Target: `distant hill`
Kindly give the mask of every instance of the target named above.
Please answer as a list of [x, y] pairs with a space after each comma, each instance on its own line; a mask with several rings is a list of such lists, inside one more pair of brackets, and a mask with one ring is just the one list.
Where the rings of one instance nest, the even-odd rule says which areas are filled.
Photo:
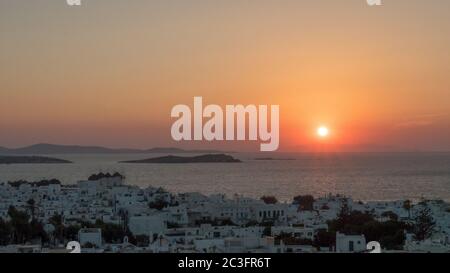
[[164, 153], [168, 154], [185, 153], [219, 153], [222, 151], [208, 150], [185, 150], [177, 148], [167, 148], [137, 149], [119, 149], [109, 148], [98, 146], [88, 146], [66, 145], [44, 144], [36, 144], [30, 146], [19, 148], [12, 149], [3, 147], [0, 147], [0, 154], [5, 155], [37, 155], [60, 154], [121, 154], [130, 153], [128, 154], [137, 153]]
[[144, 163], [151, 164], [160, 163], [164, 164], [173, 163], [179, 164], [180, 163], [235, 163], [242, 162], [238, 159], [236, 159], [231, 156], [223, 154], [208, 154], [204, 155], [188, 157], [183, 157], [170, 155], [170, 156], [159, 157], [141, 160], [125, 161], [119, 163]]
[[19, 188], [22, 184], [29, 184], [33, 186], [38, 187], [52, 185], [60, 185], [61, 183], [62, 182], [56, 179], [52, 179], [50, 180], [46, 180], [36, 181], [30, 182], [25, 180], [11, 181], [7, 183], [13, 187]]
[[148, 153], [184, 153], [191, 152], [182, 149], [176, 148], [151, 148], [153, 149], [148, 149], [141, 152]]
[[268, 158], [262, 157], [264, 158], [256, 158], [253, 160], [264, 161], [293, 161], [297, 159], [293, 158], [276, 158], [266, 157]]
[[46, 157], [34, 156], [0, 156], [0, 164], [62, 164], [71, 163], [73, 162], [69, 161], [61, 159]]

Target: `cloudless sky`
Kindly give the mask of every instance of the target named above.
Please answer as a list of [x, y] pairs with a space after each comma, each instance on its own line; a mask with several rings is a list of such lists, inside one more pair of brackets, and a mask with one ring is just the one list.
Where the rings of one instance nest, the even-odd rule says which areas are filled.
[[[371, 7], [363, 0], [82, 0], [82, 7], [68, 7], [64, 0], [0, 0], [0, 146], [15, 147], [44, 142], [53, 143], [147, 148], [157, 146], [258, 149], [258, 143], [175, 143], [170, 137], [170, 109], [177, 104], [192, 104], [194, 96], [203, 96], [204, 104], [280, 104], [281, 150], [290, 151], [329, 150], [355, 151], [418, 150], [450, 151], [450, 0], [383, 0], [383, 6]], [[330, 137], [320, 140], [314, 132], [319, 125], [329, 126]]]

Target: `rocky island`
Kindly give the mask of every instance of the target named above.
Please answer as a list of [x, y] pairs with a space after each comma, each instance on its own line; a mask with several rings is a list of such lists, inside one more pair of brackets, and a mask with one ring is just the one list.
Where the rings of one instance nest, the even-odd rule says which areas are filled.
[[262, 158], [256, 158], [253, 160], [264, 161], [293, 161], [297, 159], [293, 158], [274, 158], [268, 157], [264, 157]]
[[160, 163], [164, 164], [177, 163], [177, 164], [184, 163], [236, 163], [241, 162], [240, 160], [228, 155], [222, 154], [206, 154], [208, 155], [203, 155], [188, 157], [174, 156], [172, 155], [141, 160], [125, 161], [119, 163], [148, 163], [153, 164]]
[[63, 164], [72, 163], [71, 161], [60, 159], [48, 157], [34, 156], [0, 156], [0, 164]]

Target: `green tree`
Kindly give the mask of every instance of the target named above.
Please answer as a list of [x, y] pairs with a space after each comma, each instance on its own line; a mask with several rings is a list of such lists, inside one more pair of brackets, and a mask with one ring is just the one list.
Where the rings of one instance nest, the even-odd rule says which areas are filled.
[[398, 219], [398, 215], [391, 211], [388, 211], [384, 212], [380, 215], [383, 217], [387, 217], [392, 221], [397, 221]]
[[33, 219], [29, 224], [30, 228], [30, 232], [29, 239], [37, 239], [41, 241], [41, 243], [46, 243], [50, 240], [49, 239], [48, 235], [44, 229], [44, 225], [39, 221], [35, 219]]
[[2, 219], [1, 217], [0, 220], [0, 245], [5, 245], [9, 244], [11, 240], [12, 228], [10, 224]]
[[78, 236], [78, 233], [81, 228], [79, 225], [70, 225], [64, 227], [64, 236], [68, 241], [72, 241], [77, 240]]
[[49, 223], [53, 225], [55, 229], [54, 228], [53, 234], [54, 238], [56, 241], [56, 243], [62, 243], [64, 240], [64, 234], [65, 228], [62, 215], [56, 213], [49, 219]]
[[385, 222], [371, 221], [364, 224], [360, 232], [365, 235], [367, 241], [377, 241], [381, 244], [383, 248], [390, 249], [395, 249], [397, 250], [402, 249], [405, 239], [405, 234], [404, 230], [407, 229], [407, 225], [403, 222], [395, 221], [390, 220]]
[[245, 224], [245, 228], [246, 227], [258, 226], [259, 225], [258, 221], [254, 220], [251, 220]]
[[342, 203], [340, 210], [338, 214], [338, 219], [341, 219], [343, 221], [347, 219], [350, 215], [352, 211], [350, 209], [347, 202], [346, 201]]
[[405, 241], [404, 231], [408, 226], [404, 223], [396, 220], [392, 220], [385, 222], [376, 221], [373, 214], [367, 212], [353, 211], [349, 210], [347, 206], [344, 205], [339, 214], [337, 219], [328, 222], [330, 232], [334, 234], [337, 232], [343, 233], [348, 235], [357, 234], [363, 234], [366, 238], [367, 241], [378, 241], [385, 249], [400, 249]]
[[422, 205], [420, 210], [416, 213], [414, 218], [413, 221], [413, 230], [414, 238], [417, 240], [422, 241], [429, 238], [433, 233], [435, 229], [436, 224], [432, 215], [430, 208], [429, 209], [426, 205]]
[[30, 211], [32, 219], [35, 219], [35, 215], [36, 207], [35, 200], [33, 199], [29, 199], [27, 202], [27, 209]]
[[330, 232], [325, 229], [319, 229], [317, 233], [314, 238], [314, 246], [319, 247], [331, 247], [335, 244], [336, 238], [336, 234], [332, 232]]
[[106, 243], [115, 243], [122, 242], [123, 238], [126, 236], [131, 235], [127, 230], [122, 227], [122, 226], [110, 223], [106, 223], [100, 220], [97, 220], [94, 226], [96, 228], [100, 228], [102, 231], [102, 236]]
[[145, 235], [139, 235], [135, 236], [136, 245], [139, 247], [144, 247], [149, 245], [150, 241], [150, 240], [149, 236]]
[[153, 201], [148, 203], [149, 208], [152, 209], [161, 210], [169, 206], [169, 203], [163, 200], [158, 199], [158, 200]]
[[283, 232], [276, 236], [275, 235], [275, 239], [276, 243], [280, 243], [282, 241], [284, 244], [289, 245], [313, 245], [313, 241], [309, 239], [296, 237], [291, 233], [285, 233]]
[[265, 226], [265, 227], [262, 234], [263, 236], [267, 236], [267, 237], [272, 235], [271, 232], [272, 229], [271, 226]]
[[15, 207], [11, 206], [8, 211], [8, 215], [10, 218], [10, 223], [12, 231], [12, 240], [13, 242], [18, 244], [22, 244], [26, 243], [26, 241], [30, 239], [30, 233], [29, 217], [26, 212], [19, 211]]
[[411, 214], [412, 202], [409, 200], [405, 200], [403, 204], [403, 208], [408, 211], [408, 217], [411, 218]]
[[298, 205], [299, 210], [307, 211], [311, 211], [315, 208], [313, 207], [314, 201], [315, 201], [313, 196], [311, 195], [301, 195], [294, 197], [294, 201], [293, 203]]
[[276, 197], [272, 196], [265, 196], [261, 197], [261, 200], [266, 204], [274, 204], [278, 203], [278, 199], [277, 201]]

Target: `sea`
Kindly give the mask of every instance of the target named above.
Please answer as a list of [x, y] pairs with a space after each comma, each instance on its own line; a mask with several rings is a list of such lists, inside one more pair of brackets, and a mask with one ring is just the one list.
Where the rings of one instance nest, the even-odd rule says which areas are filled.
[[242, 163], [161, 164], [133, 164], [119, 163], [119, 161], [142, 159], [163, 156], [156, 154], [78, 154], [50, 155], [54, 157], [69, 160], [74, 164], [32, 164], [0, 165], [0, 182], [20, 180], [36, 181], [55, 178], [60, 180], [63, 184], [74, 184], [80, 180], [85, 180], [92, 174], [102, 172], [121, 172], [126, 178], [126, 183], [131, 185], [161, 187], [175, 193], [198, 192], [208, 195], [218, 193], [225, 194], [230, 197], [236, 194], [256, 198], [266, 195], [274, 196], [281, 201], [290, 201], [294, 196], [309, 194], [319, 197], [329, 194], [339, 194], [363, 201], [388, 200], [402, 200], [439, 199], [450, 202], [450, 153], [281, 153], [266, 155], [247, 153], [232, 153], [233, 157], [240, 159]]

